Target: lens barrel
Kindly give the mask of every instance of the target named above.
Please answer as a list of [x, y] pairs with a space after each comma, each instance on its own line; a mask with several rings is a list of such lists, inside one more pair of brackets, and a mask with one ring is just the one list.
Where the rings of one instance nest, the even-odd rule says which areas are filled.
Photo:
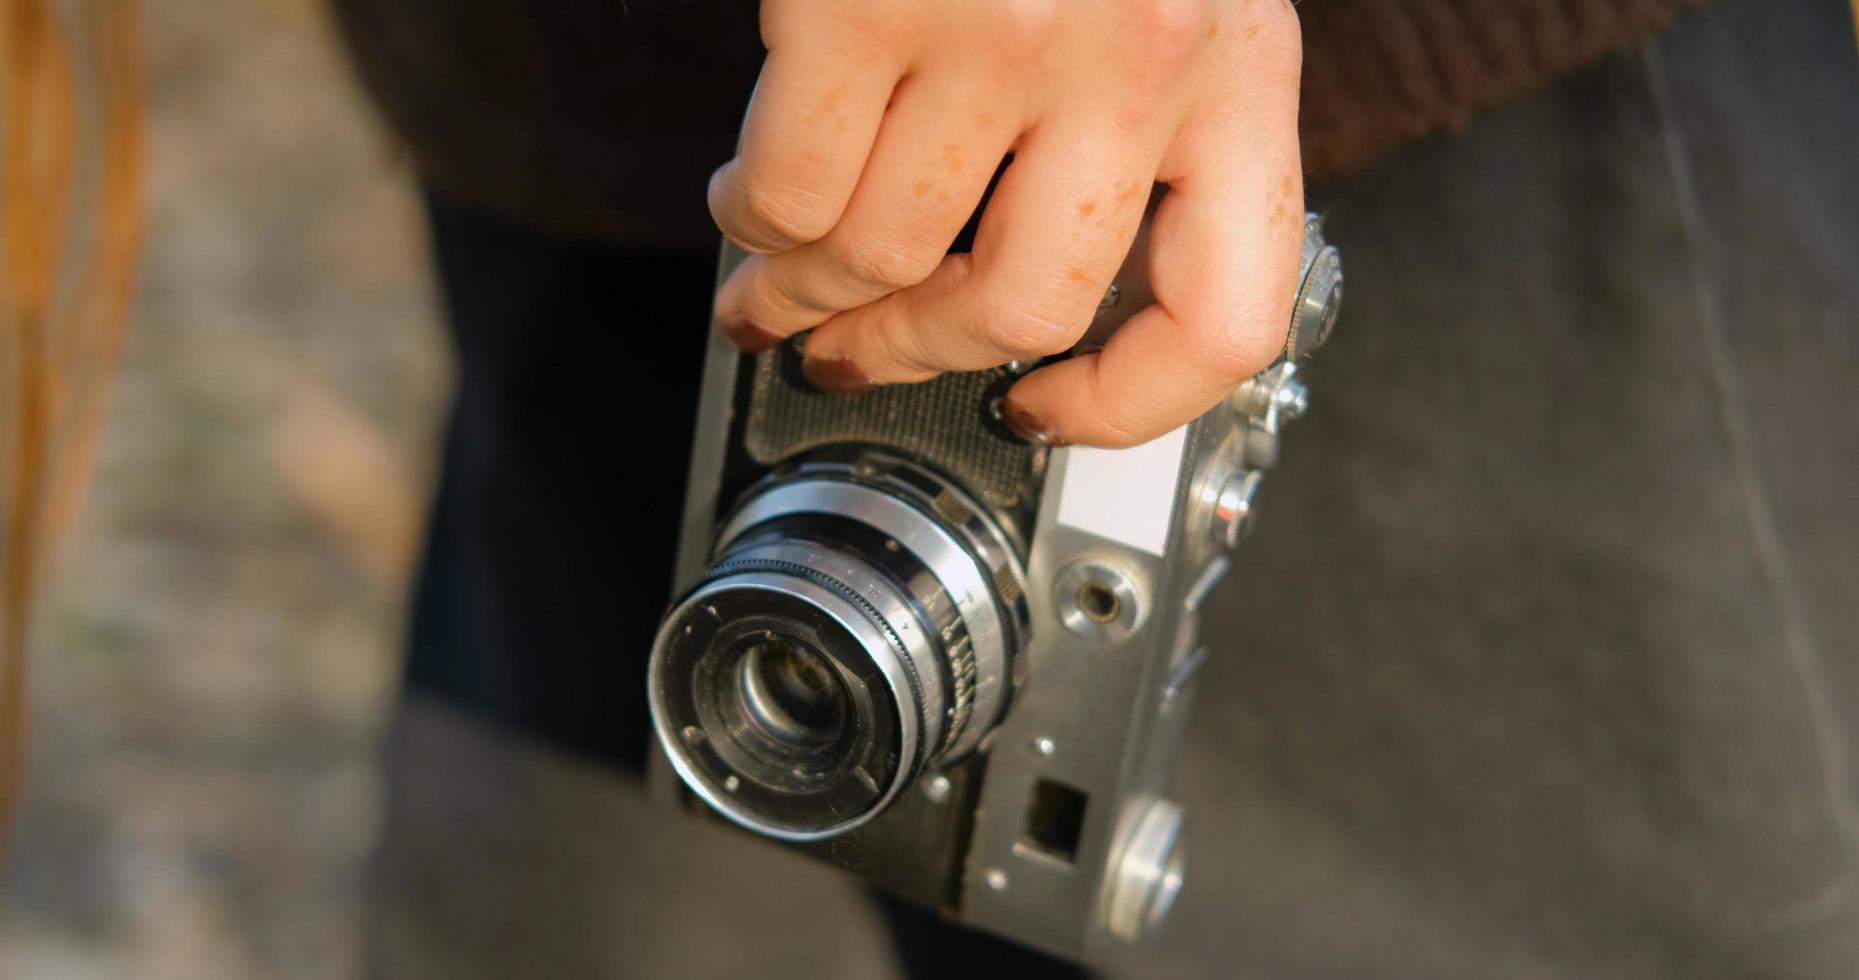
[[1000, 716], [1010, 692], [1013, 660], [1025, 632], [1024, 573], [1014, 546], [993, 517], [945, 479], [894, 456], [872, 452], [810, 460], [778, 471], [751, 489], [723, 524], [712, 565], [672, 606], [656, 638], [647, 678], [657, 737], [686, 784], [715, 809], [744, 827], [782, 840], [813, 841], [849, 831], [881, 812], [927, 768], [969, 753]]

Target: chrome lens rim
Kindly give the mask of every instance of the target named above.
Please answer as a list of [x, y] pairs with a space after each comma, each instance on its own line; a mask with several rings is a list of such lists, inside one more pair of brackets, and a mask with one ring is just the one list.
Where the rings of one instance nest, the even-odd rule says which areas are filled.
[[[747, 500], [730, 516], [719, 535], [720, 551], [757, 527], [777, 519], [798, 514], [832, 515], [866, 525], [889, 537], [926, 567], [955, 603], [969, 639], [968, 666], [958, 665], [958, 688], [954, 693], [948, 743], [937, 747], [953, 759], [973, 751], [1000, 716], [1011, 691], [1010, 655], [1025, 624], [1024, 574], [1010, 548], [1001, 540], [982, 552], [975, 539], [1000, 536], [977, 506], [946, 484], [927, 487], [920, 504], [934, 507], [939, 497], [944, 516], [960, 520], [961, 536], [919, 506], [890, 491], [844, 478], [820, 477], [777, 483]], [[1002, 584], [1011, 585], [1015, 601], [1011, 608], [998, 599]]]
[[[922, 719], [909, 707], [917, 702], [911, 672], [893, 638], [851, 599], [804, 577], [761, 571], [724, 575], [693, 592], [666, 617], [657, 637], [648, 669], [649, 699], [658, 739], [683, 782], [712, 808], [739, 826], [776, 839], [801, 842], [830, 838], [854, 829], [884, 810], [913, 777], [921, 749]], [[757, 595], [781, 602], [790, 622], [807, 622], [834, 636], [806, 638], [808, 646], [832, 666], [857, 717], [847, 719], [857, 738], [832, 743], [836, 754], [814, 757], [818, 766], [779, 789], [768, 778], [781, 759], [754, 752], [755, 742], [734, 726], [725, 700], [736, 687], [744, 640], [753, 642], [758, 625], [748, 617], [726, 622], [705, 608], [739, 605]], [[716, 624], [712, 635], [704, 634], [708, 621]], [[805, 755], [788, 760], [802, 766]]]
[[[779, 469], [747, 493], [719, 531], [713, 563], [661, 623], [647, 672], [656, 735], [685, 784], [722, 816], [757, 833], [789, 841], [821, 840], [855, 829], [884, 810], [920, 773], [975, 751], [1003, 714], [1016, 679], [1014, 655], [1027, 630], [1025, 579], [1014, 545], [996, 520], [940, 477], [895, 457], [868, 451], [824, 456]], [[832, 661], [859, 711], [848, 717], [851, 728], [884, 735], [847, 752], [843, 725], [810, 742], [780, 724], [753, 723], [755, 689], [742, 681], [742, 651], [791, 633], [790, 639]], [[776, 618], [756, 640], [755, 604], [741, 596], [784, 596], [792, 623]], [[862, 793], [841, 780], [824, 792], [837, 760], [828, 750], [843, 753], [845, 771], [862, 774]], [[892, 750], [880, 759], [870, 752], [879, 743]], [[798, 765], [792, 776], [768, 766]]]

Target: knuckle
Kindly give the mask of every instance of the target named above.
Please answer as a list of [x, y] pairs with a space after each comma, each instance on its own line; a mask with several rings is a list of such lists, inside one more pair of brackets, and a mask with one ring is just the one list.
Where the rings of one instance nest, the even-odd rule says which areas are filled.
[[1013, 359], [1035, 358], [1060, 353], [1072, 346], [1081, 331], [1068, 322], [1028, 308], [1016, 308], [1001, 312], [993, 322], [991, 331], [998, 347]]
[[1267, 316], [1262, 311], [1243, 316], [1210, 333], [1201, 354], [1213, 375], [1223, 384], [1236, 385], [1271, 365], [1282, 352], [1288, 330], [1288, 323], [1284, 316]]
[[1100, 413], [1092, 420], [1095, 431], [1089, 442], [1103, 448], [1126, 448], [1136, 446], [1148, 441], [1168, 428], [1155, 426], [1152, 420], [1141, 418], [1135, 407], [1125, 400], [1115, 403], [1105, 404], [1100, 402]]
[[1010, 0], [999, 7], [1000, 29], [997, 37], [1009, 50], [1026, 51], [1042, 50], [1052, 43], [1061, 25], [1064, 5], [1063, 0]]
[[872, 307], [878, 314], [861, 327], [868, 341], [873, 361], [883, 365], [882, 373], [886, 380], [897, 381], [921, 380], [938, 373], [929, 366], [939, 363], [926, 348], [926, 339], [918, 328], [920, 324], [908, 316], [898, 305], [881, 301]]
[[1248, 57], [1262, 70], [1295, 74], [1301, 70], [1303, 46], [1301, 28], [1297, 13], [1290, 4], [1267, 0], [1262, 6], [1258, 23], [1259, 29], [1252, 39], [1253, 50]]
[[849, 275], [862, 284], [887, 292], [893, 291], [921, 283], [935, 270], [939, 256], [935, 252], [906, 246], [901, 247], [877, 242], [867, 241], [843, 245], [836, 250], [838, 259]]
[[1106, 417], [1100, 421], [1101, 435], [1091, 440], [1093, 444], [1105, 449], [1118, 449], [1136, 447], [1156, 437], [1145, 431], [1131, 427], [1129, 423]]
[[1268, 34], [1274, 31], [1294, 33], [1298, 32], [1300, 22], [1295, 3], [1284, 0], [1255, 0], [1254, 5], [1261, 23]]
[[1209, 12], [1205, 0], [1141, 0], [1136, 9], [1137, 21], [1133, 26], [1142, 56], [1153, 64], [1177, 65], [1185, 61], [1205, 37]]
[[847, 45], [899, 44], [923, 18], [925, 6], [912, 0], [858, 0], [854, 2], [820, 2], [816, 0], [761, 0], [760, 23], [764, 44], [772, 51], [780, 44], [797, 48], [817, 45], [824, 41], [847, 51]]
[[815, 325], [825, 316], [838, 310], [806, 277], [788, 276], [774, 282], [764, 282], [757, 291], [757, 306], [777, 317], [802, 322], [809, 326]]
[[776, 187], [764, 181], [745, 179], [742, 189], [742, 209], [751, 229], [761, 233], [762, 237], [773, 237], [789, 243], [803, 243], [817, 240], [829, 232], [838, 217], [833, 211], [793, 190]]
[[805, 39], [816, 31], [819, 4], [809, 3], [802, 0], [763, 0], [759, 8], [759, 27], [764, 45], [772, 51]]

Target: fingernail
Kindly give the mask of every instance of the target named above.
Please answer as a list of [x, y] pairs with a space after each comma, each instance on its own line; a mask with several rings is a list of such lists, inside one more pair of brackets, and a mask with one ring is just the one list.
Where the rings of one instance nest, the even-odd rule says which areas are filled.
[[1001, 405], [1002, 420], [1016, 434], [1029, 443], [1042, 446], [1057, 447], [1069, 445], [1069, 441], [1059, 436], [1045, 416], [1008, 397]]
[[825, 392], [838, 395], [857, 395], [878, 387], [878, 382], [874, 381], [849, 358], [841, 356], [832, 358], [807, 358], [803, 360], [803, 371], [810, 382], [816, 387]]
[[725, 340], [734, 347], [746, 353], [756, 353], [772, 348], [782, 342], [783, 337], [752, 322], [746, 321], [723, 324], [722, 330]]

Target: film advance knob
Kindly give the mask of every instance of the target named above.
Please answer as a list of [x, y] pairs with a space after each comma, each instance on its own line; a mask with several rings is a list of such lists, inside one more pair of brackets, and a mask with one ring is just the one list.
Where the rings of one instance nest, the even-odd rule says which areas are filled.
[[1319, 219], [1314, 215], [1306, 215], [1304, 272], [1293, 308], [1285, 352], [1287, 357], [1293, 359], [1310, 353], [1327, 341], [1339, 315], [1343, 294], [1343, 276], [1339, 251], [1324, 240]]

